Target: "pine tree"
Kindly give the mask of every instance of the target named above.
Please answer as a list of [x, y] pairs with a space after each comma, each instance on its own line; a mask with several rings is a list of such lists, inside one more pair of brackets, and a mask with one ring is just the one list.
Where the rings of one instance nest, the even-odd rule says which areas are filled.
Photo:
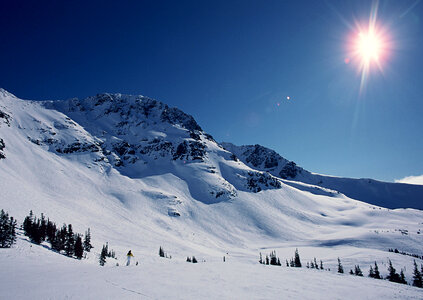
[[290, 267], [288, 260], [286, 258], [286, 266], [289, 267]]
[[23, 223], [24, 234], [29, 237], [31, 233], [32, 224], [33, 220], [33, 214], [32, 209], [29, 214], [29, 216], [26, 216]]
[[413, 286], [419, 287], [422, 288], [423, 286], [423, 281], [422, 274], [419, 270], [417, 266], [417, 264], [415, 260], [414, 259], [414, 264], [413, 281]]
[[41, 224], [40, 219], [37, 220], [34, 216], [34, 220], [32, 223], [30, 231], [30, 236], [29, 236], [32, 242], [36, 244], [40, 244], [42, 241]]
[[269, 258], [266, 254], [266, 265], [269, 265]]
[[47, 222], [45, 218], [43, 213], [41, 213], [40, 226], [39, 228], [41, 241], [45, 241], [46, 240], [47, 228]]
[[356, 264], [354, 274], [357, 276], [363, 276], [363, 274], [358, 264], [357, 266]]
[[404, 269], [401, 269], [400, 276], [400, 278], [399, 283], [406, 284], [407, 284], [407, 280], [406, 282], [405, 277], [403, 270]]
[[262, 264], [263, 264], [262, 254], [261, 251], [259, 255], [260, 259], [259, 257], [259, 263]]
[[100, 266], [104, 266], [104, 265], [106, 262], [107, 251], [107, 247], [104, 245], [103, 245], [99, 260], [99, 262]]
[[400, 276], [396, 271], [392, 264], [391, 260], [389, 260], [389, 264], [388, 271], [389, 273], [387, 277], [388, 280], [394, 282], [400, 282], [401, 280]]
[[67, 256], [72, 256], [74, 253], [75, 241], [72, 226], [70, 223], [68, 226], [68, 228], [65, 243], [65, 249], [64, 249]]
[[298, 251], [298, 249], [296, 249], [295, 252], [295, 260], [294, 258], [295, 267], [299, 267], [303, 266], [301, 264], [300, 257]]
[[189, 262], [191, 262], [191, 258], [189, 257], [187, 257], [186, 261]]
[[277, 265], [277, 261], [276, 252], [273, 251], [270, 255], [270, 264], [273, 265]]
[[80, 235], [78, 234], [77, 234], [74, 248], [74, 252], [75, 256], [77, 259], [81, 259], [83, 257], [83, 253], [84, 249], [83, 248], [82, 239]]
[[0, 248], [9, 248], [15, 243], [16, 239], [16, 220], [12, 217], [9, 218], [9, 215], [2, 209], [0, 212]]
[[161, 257], [165, 257], [164, 251], [163, 250], [161, 246], [160, 245], [159, 252], [159, 256]]
[[67, 228], [66, 224], [63, 224], [62, 228], [56, 232], [56, 250], [59, 252], [66, 249], [65, 248], [65, 247], [67, 235]]
[[379, 272], [377, 263], [376, 262], [375, 260], [374, 275], [374, 277], [372, 278], [378, 279], [382, 279], [382, 278]]
[[281, 263], [279, 257], [277, 260], [277, 265], [280, 266], [281, 266]]
[[88, 229], [85, 233], [85, 235], [83, 245], [84, 249], [86, 252], [90, 252], [90, 250], [94, 247], [91, 244], [91, 239], [90, 228], [88, 228]]
[[56, 226], [54, 223], [49, 220], [47, 220], [46, 234], [46, 238], [48, 242], [52, 245], [52, 249], [55, 242], [56, 232], [57, 231]]
[[323, 267], [323, 263], [321, 259], [320, 262], [320, 269], [323, 270], [324, 268]]
[[351, 268], [349, 274], [352, 275], [354, 275], [354, 273], [352, 269]]
[[372, 278], [376, 278], [375, 277], [374, 271], [372, 266], [370, 266], [369, 275], [368, 276]]
[[314, 256], [314, 267], [317, 269], [319, 269], [316, 258]]
[[197, 260], [194, 255], [192, 258], [192, 263], [197, 263]]
[[338, 258], [338, 273], [344, 273], [344, 270], [339, 257]]

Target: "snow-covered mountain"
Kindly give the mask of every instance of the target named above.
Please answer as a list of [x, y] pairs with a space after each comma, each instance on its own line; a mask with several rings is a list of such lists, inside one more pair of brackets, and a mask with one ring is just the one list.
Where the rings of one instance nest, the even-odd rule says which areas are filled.
[[[335, 189], [290, 175], [293, 169], [305, 176], [316, 175], [299, 168], [263, 147], [249, 148], [223, 144], [224, 148], [200, 128], [192, 116], [149, 97], [114, 94], [103, 94], [81, 100], [77, 99], [48, 101], [21, 100], [4, 90], [0, 90], [0, 207], [22, 221], [31, 208], [37, 216], [43, 212], [58, 223], [72, 223], [76, 232], [82, 232], [90, 226], [93, 237], [94, 251], [98, 252], [107, 240], [121, 258], [130, 249], [145, 261], [157, 256], [158, 247], [162, 246], [181, 262], [190, 254], [211, 262], [221, 261], [223, 255], [244, 266], [257, 263], [258, 253], [275, 249], [282, 258], [291, 258], [294, 248], [299, 247], [304, 261], [319, 255], [332, 270], [336, 269], [337, 257], [343, 257], [346, 269], [357, 263], [368, 265], [379, 259], [386, 261], [388, 248], [397, 248], [403, 251], [421, 255], [423, 211], [412, 209], [388, 209], [352, 199]], [[389, 254], [392, 261], [406, 268], [406, 275], [410, 278], [412, 270], [412, 259], [399, 254]], [[34, 255], [22, 242], [18, 246], [25, 255]], [[56, 254], [38, 254], [43, 259]], [[97, 264], [93, 256], [87, 261]], [[251, 298], [260, 298], [259, 293]], [[411, 185], [397, 185], [406, 188]]]
[[367, 178], [361, 179], [346, 178], [317, 174], [306, 170], [298, 166], [295, 162], [287, 160], [273, 150], [259, 145], [250, 145], [238, 146], [226, 142], [221, 144], [225, 149], [235, 154], [244, 163], [254, 169], [268, 172], [273, 175], [290, 181], [283, 181], [287, 184], [294, 186], [298, 186], [297, 182], [301, 182], [338, 191], [353, 199], [388, 208], [410, 208], [423, 209], [423, 185], [417, 185], [383, 182]]

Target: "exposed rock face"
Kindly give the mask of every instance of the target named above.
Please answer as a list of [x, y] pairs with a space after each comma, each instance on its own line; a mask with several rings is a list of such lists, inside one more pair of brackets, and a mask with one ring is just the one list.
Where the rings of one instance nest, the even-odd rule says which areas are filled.
[[[10, 115], [9, 115], [5, 112], [1, 110], [0, 111], [0, 121], [1, 121], [4, 123], [8, 126], [10, 126]], [[0, 126], [1, 126], [1, 122], [0, 122]]]
[[275, 151], [257, 144], [255, 145], [236, 146], [230, 143], [220, 143], [226, 150], [230, 151], [234, 154], [233, 159], [239, 159], [251, 167], [260, 170], [268, 172], [276, 176], [278, 176], [284, 179], [295, 179], [297, 175], [306, 172], [305, 170], [295, 164], [295, 162], [287, 160], [281, 156]]
[[5, 159], [6, 157], [4, 153], [3, 154], [3, 150], [5, 149], [5, 144], [3, 139], [1, 137], [0, 140], [0, 159]]

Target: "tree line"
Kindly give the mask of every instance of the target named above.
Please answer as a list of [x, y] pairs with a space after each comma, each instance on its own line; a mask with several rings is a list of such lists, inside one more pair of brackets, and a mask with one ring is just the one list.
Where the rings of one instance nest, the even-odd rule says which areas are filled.
[[[368, 277], [376, 279], [383, 279], [390, 280], [388, 281], [404, 284], [408, 284], [405, 277], [403, 268], [399, 274], [392, 264], [391, 260], [389, 258], [388, 263], [388, 274], [385, 279], [380, 275], [379, 268], [375, 261], [374, 266], [370, 266]], [[269, 255], [267, 255], [263, 258], [261, 251], [259, 254], [259, 264], [281, 266], [280, 259], [276, 255], [276, 251], [271, 251]], [[414, 261], [413, 280], [411, 284], [414, 286], [422, 288], [423, 286], [423, 263], [419, 270], [418, 266], [415, 260]], [[295, 249], [294, 257], [289, 260], [290, 261], [286, 260], [286, 267], [302, 267], [302, 265], [298, 249]], [[313, 269], [324, 270], [323, 263], [321, 259], [319, 264], [315, 257], [311, 262], [307, 262], [306, 267]], [[354, 268], [349, 271], [349, 274], [357, 276], [364, 276], [362, 271], [359, 265], [355, 265]], [[340, 258], [338, 258], [337, 273], [344, 273], [344, 269], [342, 264]], [[325, 269], [329, 271], [331, 269]]]
[[[51, 249], [68, 256], [80, 259], [84, 256], [84, 251], [88, 252], [92, 249], [90, 228], [85, 231], [84, 240], [82, 234], [73, 232], [72, 224], [64, 225], [60, 228], [53, 222], [42, 214], [40, 218], [34, 217], [32, 210], [25, 218], [22, 227], [25, 235], [35, 244], [40, 244], [45, 241], [51, 244]], [[10, 248], [16, 241], [16, 235], [17, 221], [2, 209], [0, 212], [0, 248]], [[407, 284], [403, 269], [398, 273], [389, 258], [388, 263], [388, 274], [385, 279], [393, 282]], [[263, 258], [262, 253], [259, 254], [259, 264], [281, 266], [280, 258], [276, 256], [276, 251], [272, 251]], [[411, 285], [422, 288], [423, 286], [423, 264], [418, 268], [417, 262], [414, 260], [413, 280]], [[102, 249], [99, 260], [100, 265], [104, 266], [107, 257], [116, 258], [116, 254], [113, 250], [109, 250], [107, 242]], [[301, 261], [298, 249], [296, 249], [293, 257], [290, 261], [286, 260], [286, 267], [302, 267]], [[368, 277], [376, 279], [384, 279], [380, 274], [377, 262], [370, 266]], [[311, 262], [307, 262], [306, 268], [323, 270], [323, 260], [318, 264], [315, 257]], [[349, 273], [356, 276], [363, 276], [363, 273], [359, 265], [355, 265], [353, 270], [351, 269]], [[341, 262], [340, 258], [338, 258], [337, 273], [344, 273], [344, 269]], [[389, 252], [399, 253], [416, 257], [420, 257], [403, 252], [400, 252], [396, 249], [389, 249]], [[164, 251], [160, 245], [159, 252], [159, 256], [170, 258]], [[186, 258], [186, 262], [197, 263], [197, 259], [194, 256]]]
[[84, 251], [89, 252], [93, 247], [91, 244], [91, 235], [89, 227], [85, 233], [84, 240], [82, 240], [82, 234], [74, 233], [73, 230], [72, 224], [63, 224], [60, 228], [53, 222], [46, 218], [42, 212], [40, 219], [34, 216], [32, 210], [31, 210], [28, 216], [25, 217], [22, 227], [25, 235], [29, 237], [31, 241], [36, 244], [40, 244], [45, 241], [51, 244], [51, 249], [59, 253], [63, 253], [68, 256], [80, 259], [84, 256]]
[[[388, 259], [388, 275], [384, 278], [380, 274], [378, 266], [375, 261], [374, 266], [370, 266], [368, 277], [376, 279], [385, 279], [394, 282], [404, 284], [408, 284], [405, 277], [403, 268], [400, 272], [399, 275], [394, 267], [390, 259]], [[418, 287], [422, 288], [423, 286], [422, 282], [423, 282], [422, 278], [423, 274], [423, 263], [420, 271], [419, 269], [415, 260], [414, 259], [414, 263], [413, 278], [412, 285]], [[355, 265], [353, 270], [351, 269], [349, 273], [356, 276], [363, 276], [363, 274], [359, 266], [360, 265]], [[338, 273], [344, 273], [343, 267], [339, 258], [338, 259]]]

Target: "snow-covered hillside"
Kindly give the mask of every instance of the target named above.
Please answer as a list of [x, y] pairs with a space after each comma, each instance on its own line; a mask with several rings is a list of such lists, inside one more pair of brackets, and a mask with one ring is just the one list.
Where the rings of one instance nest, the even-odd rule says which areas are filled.
[[[305, 260], [311, 260], [315, 255], [333, 269], [321, 279], [312, 279], [318, 285], [333, 281], [346, 288], [332, 294], [336, 297], [363, 284], [384, 289], [380, 295], [386, 295], [391, 288], [392, 283], [368, 283], [369, 279], [353, 279], [352, 283], [340, 284], [343, 279], [334, 273], [337, 257], [341, 257], [347, 269], [359, 263], [367, 273], [366, 267], [376, 260], [382, 264], [390, 257], [398, 268], [406, 267], [406, 279], [411, 280], [413, 258], [387, 252], [388, 248], [397, 248], [402, 251], [422, 255], [423, 230], [423, 212], [415, 209], [387, 209], [351, 199], [336, 190], [300, 182], [284, 180], [243, 159], [236, 151], [225, 150], [188, 115], [179, 110], [147, 97], [115, 94], [104, 94], [82, 100], [51, 101], [39, 102], [19, 99], [4, 90], [0, 90], [0, 207], [22, 222], [31, 208], [37, 216], [42, 212], [58, 223], [72, 223], [76, 232], [82, 232], [90, 226], [95, 249], [87, 261], [66, 263], [66, 268], [72, 272], [80, 267], [93, 277], [100, 273], [96, 266], [84, 266], [84, 262], [98, 264], [94, 254], [99, 252], [103, 243], [108, 242], [121, 259], [130, 248], [143, 263], [143, 271], [130, 270], [128, 275], [123, 275], [118, 271], [112, 276], [147, 276], [154, 267], [159, 246], [163, 246], [173, 257], [171, 267], [161, 269], [169, 280], [176, 280], [179, 272], [193, 272], [186, 276], [201, 286], [193, 274], [204, 277], [210, 272], [214, 275], [211, 287], [219, 281], [220, 272], [228, 272], [220, 279], [227, 285], [236, 277], [246, 272], [245, 281], [238, 286], [239, 290], [256, 278], [255, 272], [288, 278], [293, 270], [269, 271], [257, 263], [259, 252], [277, 251], [281, 258], [289, 259], [297, 247]], [[22, 257], [12, 250], [0, 250], [0, 263], [8, 268], [16, 265], [18, 271], [40, 268], [54, 276], [55, 265], [66, 259], [37, 245], [27, 250], [29, 243], [20, 238], [16, 247]], [[142, 283], [145, 288], [136, 289], [137, 281], [128, 281], [128, 285], [112, 280], [102, 273], [100, 288], [108, 281], [120, 287], [142, 292], [148, 290], [151, 297], [162, 298], [168, 294], [159, 291], [153, 292], [148, 280], [162, 280], [160, 271], [151, 271], [152, 277]], [[208, 261], [195, 270], [182, 261], [191, 254]], [[206, 293], [191, 290], [187, 298], [208, 298]], [[264, 298], [276, 298], [281, 289], [266, 291]], [[212, 298], [222, 297], [230, 298], [230, 292], [215, 293]], [[417, 295], [414, 288], [403, 288], [407, 296]], [[228, 257], [227, 265], [218, 264], [224, 255]], [[300, 270], [300, 277], [308, 278], [307, 270]], [[292, 298], [304, 289], [292, 289]], [[182, 291], [170, 283], [167, 288]], [[41, 254], [38, 262], [30, 263], [36, 257]], [[6, 276], [4, 271], [0, 271], [0, 276]], [[251, 298], [261, 298], [259, 293]]]
[[[259, 145], [251, 145], [237, 146], [232, 143], [220, 143], [224, 148], [233, 153], [243, 162], [249, 166], [255, 169], [268, 172], [273, 175], [292, 181], [297, 181], [338, 191], [351, 198], [372, 204], [389, 208], [412, 208], [423, 209], [423, 185], [418, 185], [383, 182], [366, 178], [362, 179], [344, 178], [318, 174], [310, 172], [296, 165], [295, 162], [287, 160], [273, 150]], [[286, 184], [297, 186], [296, 183], [285, 181]]]

